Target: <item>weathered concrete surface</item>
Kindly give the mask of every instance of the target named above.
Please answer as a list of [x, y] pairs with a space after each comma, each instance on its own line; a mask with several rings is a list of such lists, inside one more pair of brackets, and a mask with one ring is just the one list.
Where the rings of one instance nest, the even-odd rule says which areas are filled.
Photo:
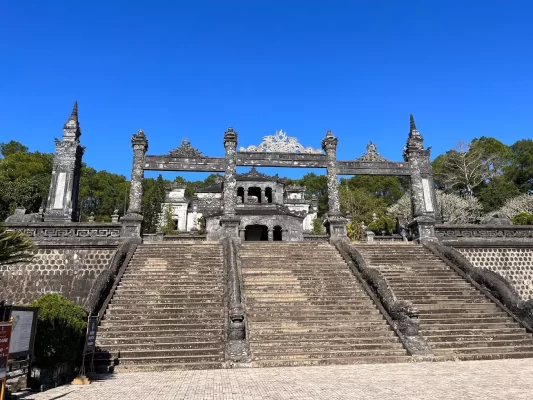
[[94, 382], [87, 386], [65, 386], [25, 397], [24, 400], [50, 400], [60, 398], [66, 400], [113, 399], [155, 399], [220, 400], [311, 399], [344, 400], [367, 399], [398, 400], [437, 399], [530, 399], [533, 388], [533, 360], [500, 360], [490, 361], [401, 364], [385, 364], [320, 367], [302, 367], [220, 370], [202, 370], [153, 373], [136, 373], [116, 375], [110, 379]]

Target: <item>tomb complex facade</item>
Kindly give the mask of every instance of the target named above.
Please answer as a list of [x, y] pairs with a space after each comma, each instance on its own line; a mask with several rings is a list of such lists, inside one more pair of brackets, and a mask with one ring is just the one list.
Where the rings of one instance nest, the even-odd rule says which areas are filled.
[[[121, 218], [115, 210], [110, 222], [78, 222], [78, 196], [83, 149], [77, 102], [63, 128], [63, 138], [56, 141], [52, 178], [45, 208], [31, 215], [19, 208], [6, 221], [6, 229], [24, 232], [37, 246], [31, 261], [0, 266], [0, 299], [24, 305], [49, 292], [59, 292], [99, 318], [96, 363], [108, 371], [217, 368], [367, 363], [515, 358], [533, 356], [533, 227], [498, 224], [454, 225], [443, 222], [437, 203], [429, 151], [411, 115], [402, 159], [393, 162], [380, 155], [376, 144], [370, 141], [362, 155], [344, 161], [337, 158], [337, 147], [342, 138], [327, 130], [319, 144], [302, 143], [281, 130], [263, 137], [259, 144], [249, 144], [230, 126], [219, 138], [224, 157], [208, 156], [186, 139], [166, 154], [150, 155], [148, 135], [141, 129], [131, 136], [133, 158], [128, 208]], [[339, 177], [343, 175], [381, 175], [406, 177], [410, 180], [411, 220], [401, 234], [379, 237], [369, 233], [358, 243], [347, 239], [347, 219], [340, 209]], [[168, 184], [160, 213], [160, 231], [153, 235], [141, 232], [144, 171], [174, 171], [220, 173], [220, 181], [188, 194], [185, 186], [175, 183]], [[322, 218], [326, 235], [310, 235], [318, 211], [317, 199], [306, 195], [306, 188], [261, 172], [260, 167], [324, 169], [327, 181], [328, 211]], [[162, 232], [170, 221], [173, 233]]]

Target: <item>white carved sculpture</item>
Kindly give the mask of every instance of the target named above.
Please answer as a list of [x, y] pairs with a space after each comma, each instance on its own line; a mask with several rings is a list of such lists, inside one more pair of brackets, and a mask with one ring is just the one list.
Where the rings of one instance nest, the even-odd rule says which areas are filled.
[[304, 153], [311, 154], [322, 154], [322, 150], [309, 147], [305, 147], [298, 142], [297, 138], [293, 137], [288, 137], [286, 133], [280, 130], [273, 135], [263, 137], [263, 141], [257, 146], [252, 145], [246, 148], [242, 147], [241, 146], [240, 151], [245, 152], [271, 152], [294, 153], [300, 154]]

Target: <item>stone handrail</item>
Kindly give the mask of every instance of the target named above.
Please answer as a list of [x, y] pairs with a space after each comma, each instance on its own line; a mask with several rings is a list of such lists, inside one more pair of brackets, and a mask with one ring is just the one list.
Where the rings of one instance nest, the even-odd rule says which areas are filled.
[[447, 246], [439, 242], [434, 241], [432, 242], [424, 243], [424, 246], [454, 269], [458, 269], [477, 287], [494, 301], [498, 304], [503, 305], [506, 311], [511, 313], [526, 329], [533, 332], [533, 300], [522, 301], [514, 288], [505, 278], [498, 274], [485, 268], [479, 268], [475, 267], [458, 251], [452, 247]]
[[428, 345], [419, 332], [419, 312], [410, 301], [398, 300], [388, 282], [381, 272], [368, 266], [365, 259], [359, 251], [346, 240], [342, 239], [331, 240], [345, 260], [353, 262], [348, 262], [351, 268], [355, 267], [357, 270], [353, 271], [356, 276], [360, 274], [362, 278], [382, 306], [392, 321], [392, 325], [405, 347], [411, 355], [416, 355], [431, 356], [432, 354]]
[[225, 267], [227, 275], [227, 285], [229, 305], [229, 323], [227, 335], [228, 339], [228, 343], [227, 352], [230, 360], [234, 362], [245, 361], [247, 354], [247, 337], [246, 332], [245, 309], [243, 302], [241, 289], [242, 283], [242, 279], [238, 265], [238, 257], [237, 248], [233, 237], [225, 237], [220, 240], [222, 241]]
[[[88, 296], [89, 299], [94, 298], [91, 305], [86, 308], [94, 312], [98, 312], [98, 322], [100, 323], [119, 283], [137, 247], [138, 243], [134, 240], [131, 240], [124, 243], [118, 248], [113, 257], [107, 272], [100, 275], [106, 279], [98, 283], [99, 288], [93, 292], [93, 296]], [[94, 295], [98, 292], [98, 296]]]
[[81, 223], [69, 222], [65, 223], [49, 222], [36, 222], [32, 223], [6, 223], [7, 230], [20, 231], [33, 240], [59, 240], [75, 238], [78, 239], [117, 239], [121, 237], [122, 231], [122, 223]]

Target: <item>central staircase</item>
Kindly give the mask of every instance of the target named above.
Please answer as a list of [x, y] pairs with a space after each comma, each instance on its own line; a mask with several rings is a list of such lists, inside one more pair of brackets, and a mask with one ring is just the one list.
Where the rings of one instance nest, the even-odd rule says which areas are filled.
[[421, 245], [379, 244], [359, 244], [354, 246], [363, 254], [368, 266], [379, 270], [388, 281], [390, 286], [398, 299], [411, 301], [420, 311], [420, 330], [437, 358], [442, 360], [453, 359], [462, 360], [533, 357], [533, 337], [505, 311], [487, 297], [454, 270]]
[[392, 329], [353, 275], [348, 266], [335, 248], [328, 243], [248, 242], [243, 245], [240, 252], [248, 326], [249, 340], [253, 366], [277, 366], [343, 364], [384, 362], [408, 362], [410, 358]]
[[208, 242], [192, 243], [161, 243], [143, 244], [138, 247], [125, 272], [106, 312], [97, 336], [97, 346], [100, 360], [119, 360], [115, 371], [161, 370], [186, 368], [193, 369], [222, 368], [224, 360], [224, 318], [226, 311], [224, 299], [224, 279], [222, 249], [221, 244]]

